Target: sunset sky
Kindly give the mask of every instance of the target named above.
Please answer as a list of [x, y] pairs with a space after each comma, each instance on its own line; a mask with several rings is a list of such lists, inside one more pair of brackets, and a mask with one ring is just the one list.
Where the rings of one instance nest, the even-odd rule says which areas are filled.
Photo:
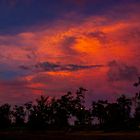
[[140, 0], [0, 0], [0, 104], [7, 102], [13, 104], [18, 104], [33, 100], [39, 95], [54, 96], [58, 97], [68, 91], [76, 91], [79, 86], [88, 89], [86, 97], [88, 101], [99, 99], [108, 99], [112, 100], [122, 94], [133, 96], [136, 90], [133, 85], [140, 73]]

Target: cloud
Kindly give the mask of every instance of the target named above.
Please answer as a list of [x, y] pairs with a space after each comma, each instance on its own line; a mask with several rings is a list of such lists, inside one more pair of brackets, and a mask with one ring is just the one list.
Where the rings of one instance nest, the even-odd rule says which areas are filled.
[[4, 103], [9, 103], [13, 105], [15, 104], [19, 104], [24, 103], [26, 102], [35, 100], [36, 97], [44, 93], [45, 89], [43, 84], [39, 83], [34, 83], [30, 82], [27, 80], [20, 78], [18, 79], [14, 79], [10, 80], [12, 79], [4, 80], [0, 79], [0, 89], [1, 93], [0, 96], [1, 96], [0, 100], [1, 104]]
[[72, 71], [70, 72], [75, 71], [87, 69], [98, 68], [103, 67], [103, 65], [85, 65], [69, 64], [60, 64], [48, 62], [42, 62], [40, 63], [39, 63], [35, 65], [30, 67], [22, 65], [19, 66], [19, 68], [25, 70], [34, 69], [40, 71], [49, 72], [53, 72], [57, 71], [55, 72], [62, 71]]
[[63, 50], [62, 51], [67, 55], [76, 55], [77, 52], [74, 50], [74, 45], [76, 44], [77, 38], [74, 36], [67, 36], [69, 37], [64, 37], [64, 38], [60, 44], [60, 46]]
[[137, 75], [138, 75], [138, 71], [137, 67], [133, 66], [129, 66], [126, 64], [118, 62], [114, 60], [114, 61], [109, 62], [108, 67], [109, 65], [109, 69], [107, 74], [108, 76], [109, 81], [113, 81], [111, 82], [118, 81], [130, 81], [136, 79]]
[[[37, 3], [32, 5], [29, 9], [27, 8], [24, 14], [25, 8], [21, 6], [19, 0], [15, 5], [15, 10], [11, 11], [10, 19], [4, 14], [6, 21], [1, 23], [0, 24], [4, 24], [5, 28], [10, 32], [9, 27], [11, 27], [17, 34], [0, 35], [0, 62], [8, 65], [0, 73], [1, 80], [5, 80], [7, 82], [0, 82], [0, 89], [2, 93], [0, 97], [4, 100], [8, 99], [18, 101], [23, 100], [24, 97], [28, 98], [30, 95], [31, 99], [37, 94], [48, 93], [53, 96], [55, 92], [56, 96], [74, 88], [74, 92], [77, 87], [82, 86], [92, 91], [91, 93], [91, 97], [109, 97], [116, 96], [116, 93], [126, 93], [131, 92], [128, 82], [132, 82], [131, 80], [135, 78], [139, 68], [139, 57], [140, 59], [139, 50], [139, 15], [133, 12], [132, 15], [127, 17], [127, 12], [123, 12], [123, 7], [119, 14], [118, 12], [119, 8], [113, 12], [114, 6], [110, 7], [110, 4], [104, 2], [99, 6], [93, 5], [97, 8], [95, 8], [90, 4], [91, 8], [82, 8], [87, 11], [83, 13], [86, 15], [84, 17], [82, 10], [76, 9], [81, 12], [78, 14], [73, 6], [75, 1], [75, 0], [70, 1], [65, 0], [67, 4], [62, 3], [65, 8], [71, 8], [64, 12], [57, 9], [64, 9], [58, 5], [54, 6], [47, 5], [50, 8], [47, 8], [45, 3], [39, 5], [39, 1], [34, 1]], [[103, 3], [106, 3], [110, 9], [99, 15], [99, 13], [93, 14], [96, 11], [100, 11], [101, 5], [105, 5]], [[48, 13], [49, 17], [53, 17], [51, 14], [53, 9], [59, 19], [54, 18], [54, 21], [49, 24], [46, 18]], [[22, 30], [17, 30], [16, 26], [21, 27], [21, 23], [25, 28]], [[83, 0], [83, 3], [87, 4], [95, 0]], [[20, 9], [23, 14], [22, 16], [17, 10], [19, 6], [22, 7]], [[119, 89], [109, 86], [113, 83]], [[42, 18], [37, 18], [41, 15], [46, 20], [42, 22]], [[12, 11], [16, 11], [15, 17], [13, 17]], [[99, 64], [105, 64], [109, 62], [108, 67]], [[32, 25], [28, 27], [28, 19]], [[40, 14], [37, 9], [41, 7]], [[62, 18], [59, 18], [60, 13], [62, 13]], [[109, 81], [106, 81], [106, 76], [108, 76]], [[50, 2], [55, 1], [58, 3], [58, 0], [53, 0]], [[48, 1], [50, 0], [42, 0], [42, 2]], [[1, 70], [5, 66], [1, 65]], [[116, 61], [108, 62], [115, 59]], [[46, 12], [46, 8], [50, 12]], [[119, 5], [115, 4], [116, 8]], [[16, 21], [18, 17], [18, 24]], [[39, 24], [37, 26], [35, 21]], [[86, 14], [91, 11], [87, 16]], [[60, 4], [63, 0], [60, 0]], [[125, 7], [127, 10], [127, 5]], [[122, 83], [127, 83], [123, 85]]]
[[28, 66], [20, 65], [19, 67], [20, 69], [29, 70], [30, 68]]
[[87, 37], [93, 38], [94, 40], [94, 38], [97, 39], [102, 43], [106, 43], [107, 41], [107, 37], [105, 33], [101, 31], [94, 31], [96, 32], [91, 32], [87, 34]]

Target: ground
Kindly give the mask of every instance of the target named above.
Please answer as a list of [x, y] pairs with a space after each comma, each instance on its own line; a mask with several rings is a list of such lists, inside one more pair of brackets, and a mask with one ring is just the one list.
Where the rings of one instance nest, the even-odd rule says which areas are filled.
[[51, 132], [43, 131], [45, 132], [33, 131], [28, 132], [26, 131], [0, 131], [0, 140], [140, 140], [140, 133], [139, 131], [131, 132], [119, 132], [107, 133], [99, 131], [94, 131], [74, 132], [70, 133], [62, 132]]

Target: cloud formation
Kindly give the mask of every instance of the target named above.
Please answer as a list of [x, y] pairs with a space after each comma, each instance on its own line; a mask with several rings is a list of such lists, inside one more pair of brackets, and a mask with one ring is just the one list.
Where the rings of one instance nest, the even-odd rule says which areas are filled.
[[18, 67], [25, 70], [34, 69], [38, 71], [52, 72], [65, 71], [75, 71], [87, 69], [98, 68], [103, 67], [103, 65], [82, 65], [70, 64], [66, 64], [66, 65], [54, 63], [46, 62], [43, 62], [39, 63], [35, 65], [30, 67], [24, 66], [22, 65]]
[[[106, 0], [60, 0], [58, 4], [58, 0], [1, 0], [0, 3], [0, 81], [0, 99], [4, 101], [11, 100], [17, 102], [19, 99], [27, 101], [27, 98], [31, 99], [37, 95], [41, 94], [54, 95], [58, 96], [69, 90], [76, 90], [77, 87], [82, 86], [86, 88], [90, 91], [87, 96], [96, 98], [99, 97], [107, 97], [111, 98], [118, 95], [117, 93], [127, 93], [128, 90], [133, 92], [133, 88], [129, 87], [138, 74], [140, 69], [139, 62], [140, 58], [139, 51], [139, 39], [140, 33], [139, 29], [140, 25], [139, 18], [139, 9], [140, 3], [136, 0]], [[115, 89], [112, 85], [111, 84], [115, 85]]]
[[114, 60], [114, 61], [109, 62], [108, 67], [109, 65], [109, 69], [107, 74], [108, 74], [109, 81], [113, 82], [118, 81], [128, 81], [135, 80], [137, 77], [139, 73], [138, 70], [138, 68], [134, 66], [130, 66], [126, 64], [122, 63], [120, 63]]

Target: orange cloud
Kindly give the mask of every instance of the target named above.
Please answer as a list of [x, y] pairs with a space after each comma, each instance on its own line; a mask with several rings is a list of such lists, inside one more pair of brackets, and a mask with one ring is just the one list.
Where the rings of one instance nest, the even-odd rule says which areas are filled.
[[[139, 19], [130, 19], [126, 22], [120, 21], [104, 24], [109, 19], [98, 17], [92, 17], [84, 20], [81, 24], [65, 25], [67, 23], [58, 21], [58, 22], [50, 28], [44, 27], [42, 31], [38, 29], [34, 31], [30, 32], [30, 31], [21, 33], [14, 36], [0, 36], [0, 61], [8, 65], [13, 64], [15, 69], [19, 69], [19, 66], [23, 65], [31, 67], [39, 63], [44, 62], [48, 62], [60, 64], [93, 65], [99, 64], [104, 65], [104, 67], [93, 69], [89, 69], [78, 71], [47, 71], [49, 72], [41, 71], [37, 71], [34, 69], [30, 69], [26, 70], [24, 75], [16, 79], [17, 84], [19, 79], [25, 82], [12, 86], [8, 86], [8, 91], [5, 86], [1, 83], [0, 88], [3, 92], [7, 92], [13, 89], [12, 93], [15, 92], [22, 92], [21, 89], [25, 89], [22, 91], [27, 93], [31, 92], [35, 95], [39, 93], [40, 94], [46, 93], [47, 94], [57, 95], [80, 86], [84, 86], [92, 92], [95, 88], [98, 93], [100, 97], [103, 91], [112, 94], [122, 90], [119, 89], [120, 83], [117, 88], [117, 86], [107, 82], [108, 62], [114, 60], [138, 67], [140, 57], [139, 52], [139, 39], [140, 33], [139, 28]], [[22, 87], [19, 91], [18, 87]], [[126, 92], [126, 89], [122, 92]]]

